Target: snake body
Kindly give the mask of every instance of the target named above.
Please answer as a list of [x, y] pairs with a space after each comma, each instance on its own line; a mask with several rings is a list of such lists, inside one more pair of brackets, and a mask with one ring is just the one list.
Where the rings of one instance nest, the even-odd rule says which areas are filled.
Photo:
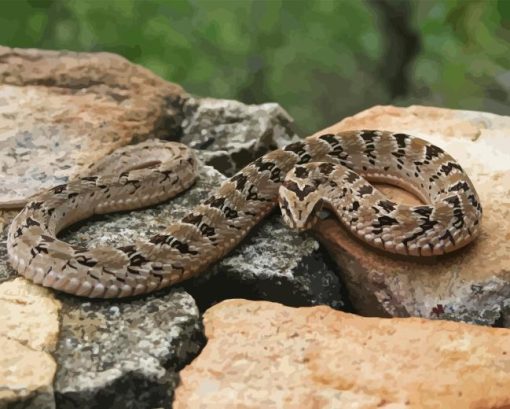
[[[35, 196], [15, 218], [8, 232], [8, 253], [11, 264], [20, 274], [38, 284], [80, 296], [104, 298], [123, 297], [146, 293], [178, 283], [200, 273], [235, 247], [256, 224], [271, 211], [279, 199], [284, 220], [289, 226], [299, 230], [310, 228], [316, 220], [316, 212], [323, 207], [331, 209], [352, 233], [368, 244], [390, 252], [418, 256], [438, 255], [458, 249], [473, 240], [479, 232], [482, 209], [474, 186], [459, 164], [443, 150], [421, 139], [401, 133], [363, 130], [313, 136], [270, 152], [243, 168], [179, 221], [172, 222], [165, 231], [147, 240], [139, 240], [131, 245], [119, 247], [105, 246], [90, 248], [73, 246], [57, 239], [58, 232], [73, 223], [95, 214], [131, 209], [164, 201], [192, 185], [196, 177], [197, 161], [192, 150], [179, 143], [150, 142], [121, 149], [94, 166], [88, 174]], [[417, 195], [427, 205], [413, 206], [395, 203], [380, 193], [366, 180], [386, 182], [400, 186]]]

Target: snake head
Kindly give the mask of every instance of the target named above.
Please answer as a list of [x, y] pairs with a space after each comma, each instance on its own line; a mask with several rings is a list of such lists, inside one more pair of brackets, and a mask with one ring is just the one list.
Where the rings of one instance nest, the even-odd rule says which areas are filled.
[[322, 194], [317, 184], [312, 182], [303, 184], [292, 180], [292, 174], [290, 174], [279, 188], [279, 203], [284, 223], [292, 229], [302, 231], [310, 229], [318, 220], [318, 216], [323, 204]]

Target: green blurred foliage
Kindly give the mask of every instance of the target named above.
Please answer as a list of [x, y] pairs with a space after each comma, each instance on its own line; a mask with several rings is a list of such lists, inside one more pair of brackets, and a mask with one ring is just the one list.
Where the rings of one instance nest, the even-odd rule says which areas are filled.
[[478, 1], [458, 0], [436, 1], [372, 0], [368, 1], [346, 0], [173, 0], [88, 0], [0, 0], [0, 43], [7, 46], [114, 52], [147, 67], [166, 79], [179, 83], [190, 92], [199, 95], [236, 99], [249, 103], [277, 101], [292, 114], [301, 133], [309, 133], [375, 104], [421, 104], [507, 113], [510, 105], [510, 55], [508, 48], [510, 37], [510, 0]]

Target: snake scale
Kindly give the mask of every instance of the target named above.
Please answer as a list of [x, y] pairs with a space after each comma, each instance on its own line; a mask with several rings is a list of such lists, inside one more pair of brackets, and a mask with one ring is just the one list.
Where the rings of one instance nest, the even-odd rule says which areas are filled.
[[[324, 207], [330, 209], [354, 235], [366, 243], [389, 252], [415, 256], [438, 255], [456, 250], [472, 241], [479, 232], [482, 209], [474, 186], [459, 164], [443, 150], [423, 140], [406, 134], [383, 131], [362, 130], [312, 136], [262, 156], [222, 183], [220, 187], [179, 221], [172, 222], [164, 231], [147, 240], [138, 240], [131, 245], [119, 247], [103, 246], [92, 248], [71, 245], [57, 239], [58, 232], [69, 225], [92, 215], [147, 206], [169, 199], [193, 184], [197, 171], [197, 161], [192, 150], [179, 143], [154, 141], [122, 148], [98, 163], [85, 175], [43, 192], [34, 197], [16, 217], [9, 228], [7, 245], [10, 262], [20, 274], [38, 284], [81, 296], [102, 298], [125, 297], [151, 292], [177, 283], [196, 275], [234, 248], [243, 238], [279, 201], [284, 221], [297, 230], [309, 229], [317, 219], [317, 211]], [[413, 206], [395, 203], [378, 191], [367, 181], [384, 182], [399, 186], [417, 195], [426, 205]]]

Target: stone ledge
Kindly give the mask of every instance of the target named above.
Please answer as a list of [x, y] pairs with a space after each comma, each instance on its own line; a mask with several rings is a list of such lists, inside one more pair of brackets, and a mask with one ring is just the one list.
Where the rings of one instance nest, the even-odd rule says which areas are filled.
[[[359, 113], [319, 132], [322, 133], [356, 129], [381, 129], [408, 133], [428, 140], [444, 149], [457, 159], [469, 175], [479, 193], [484, 212], [480, 237], [473, 244], [452, 254], [428, 259], [414, 259], [397, 257], [373, 250], [346, 232], [337, 221], [328, 220], [318, 225], [315, 232], [320, 241], [325, 245], [339, 266], [356, 310], [364, 315], [391, 316], [416, 316], [459, 320], [487, 325], [510, 326], [510, 170], [508, 134], [510, 127], [510, 118], [486, 113], [417, 106], [402, 108], [387, 106], [378, 106]], [[399, 189], [385, 186], [383, 191], [395, 201], [415, 201]]]
[[4, 165], [0, 171], [0, 207], [17, 207], [33, 194], [44, 188], [63, 183], [69, 178], [79, 174], [82, 169], [115, 149], [124, 145], [152, 137], [177, 138], [182, 118], [182, 105], [186, 95], [181, 87], [161, 79], [143, 67], [133, 64], [121, 57], [110, 53], [81, 53], [0, 47], [0, 162]]

